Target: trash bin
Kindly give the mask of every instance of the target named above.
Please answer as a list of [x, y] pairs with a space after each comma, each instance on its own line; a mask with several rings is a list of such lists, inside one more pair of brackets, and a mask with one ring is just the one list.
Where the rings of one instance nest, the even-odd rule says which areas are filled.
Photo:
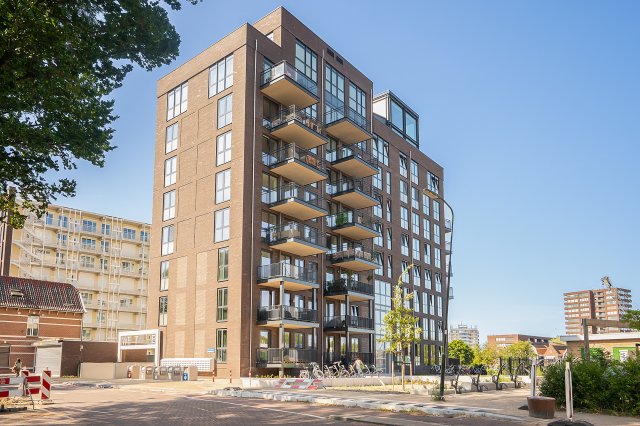
[[173, 381], [181, 381], [182, 379], [182, 368], [178, 366], [174, 366], [169, 368], [170, 375], [170, 379]]
[[195, 366], [188, 366], [190, 367], [185, 367], [183, 368], [182, 379], [184, 381], [197, 381], [198, 373], [197, 367]]
[[159, 378], [159, 371], [160, 367], [159, 366], [155, 366], [154, 368], [153, 366], [153, 380], [158, 380]]
[[129, 367], [128, 376], [126, 377], [134, 379], [138, 379], [140, 378], [141, 368], [143, 368], [139, 365], [133, 365]]
[[168, 367], [164, 366], [160, 366], [162, 367], [159, 367], [159, 371], [158, 380], [169, 380], [168, 371]]
[[151, 380], [153, 379], [153, 375], [154, 367], [150, 366], [148, 366], [144, 368], [144, 379], [147, 380]]

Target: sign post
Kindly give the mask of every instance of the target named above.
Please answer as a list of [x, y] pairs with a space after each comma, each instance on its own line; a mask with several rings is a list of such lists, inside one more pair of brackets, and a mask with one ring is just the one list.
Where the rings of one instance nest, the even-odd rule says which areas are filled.
[[570, 366], [570, 362], [565, 362], [565, 395], [566, 413], [569, 420], [572, 421], [573, 419], [573, 405], [572, 382], [572, 375]]

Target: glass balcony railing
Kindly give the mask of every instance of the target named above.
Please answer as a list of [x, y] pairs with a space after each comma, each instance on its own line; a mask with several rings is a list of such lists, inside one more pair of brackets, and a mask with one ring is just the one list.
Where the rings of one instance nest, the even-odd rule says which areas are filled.
[[303, 125], [308, 128], [313, 130], [318, 133], [322, 133], [322, 123], [318, 120], [312, 117], [305, 109], [297, 107], [294, 105], [282, 109], [275, 115], [271, 117], [265, 117], [263, 123], [267, 128], [271, 130], [283, 124], [294, 121]]
[[305, 282], [312, 284], [318, 284], [318, 273], [316, 269], [302, 267], [282, 261], [282, 262], [275, 263], [258, 267], [258, 280], [285, 279], [287, 278]]
[[283, 61], [263, 71], [260, 79], [262, 87], [282, 77], [286, 77], [294, 81], [300, 86], [315, 96], [318, 96], [318, 89], [316, 83], [303, 73], [299, 71], [293, 66], [285, 61]]
[[325, 352], [323, 358], [325, 364], [330, 364], [334, 362], [340, 361], [344, 364], [353, 364], [358, 357], [364, 363], [368, 365], [375, 362], [374, 358], [373, 353], [365, 352], [349, 352], [342, 354], [329, 351], [331, 352]]
[[280, 202], [292, 199], [298, 201], [323, 209], [322, 204], [322, 198], [316, 193], [300, 185], [294, 183], [290, 183], [270, 190], [264, 190], [262, 194], [262, 201], [267, 204], [276, 204]]
[[274, 167], [282, 163], [292, 160], [297, 160], [307, 165], [323, 172], [326, 167], [324, 160], [312, 152], [294, 144], [289, 144], [284, 147], [272, 153], [263, 153], [263, 163], [270, 167]]
[[371, 133], [371, 124], [369, 120], [364, 116], [357, 112], [352, 108], [346, 105], [340, 107], [336, 107], [329, 109], [325, 112], [325, 124], [329, 125], [340, 120], [345, 118], [359, 127], [367, 133]]
[[317, 348], [258, 348], [256, 359], [258, 364], [271, 364], [294, 363], [307, 363], [316, 361], [318, 350]]
[[350, 328], [373, 329], [374, 327], [374, 318], [368, 318], [364, 317], [349, 315], [341, 315], [339, 316], [325, 316], [323, 325], [325, 329], [332, 329], [341, 330]]
[[266, 243], [274, 243], [291, 238], [292, 238], [316, 245], [321, 245], [322, 243], [318, 230], [314, 228], [295, 222], [290, 222], [285, 224], [268, 228], [266, 234]]
[[370, 283], [366, 282], [362, 282], [348, 278], [342, 278], [326, 282], [324, 285], [324, 296], [347, 294], [345, 293], [354, 292], [371, 296], [374, 296], [374, 286]]
[[333, 215], [327, 216], [326, 219], [327, 226], [331, 228], [360, 225], [369, 229], [375, 232], [375, 225], [376, 221], [371, 216], [361, 212], [345, 211]]
[[372, 167], [377, 169], [378, 163], [377, 158], [372, 155], [372, 153], [356, 148], [355, 146], [351, 147], [344, 146], [336, 149], [336, 150], [326, 152], [327, 157], [332, 163], [336, 163], [348, 159], [353, 158], [357, 158], [363, 161], [368, 164]]
[[257, 321], [261, 322], [289, 320], [293, 321], [310, 322], [314, 323], [318, 321], [317, 310], [283, 305], [275, 305], [273, 306], [262, 307], [258, 309], [257, 317]]
[[344, 179], [336, 182], [327, 182], [327, 193], [333, 196], [339, 195], [351, 191], [358, 191], [370, 197], [374, 197], [374, 189], [370, 182], [364, 180], [358, 179]]
[[374, 256], [371, 251], [366, 250], [359, 248], [349, 248], [351, 249], [344, 250], [337, 252], [328, 254], [329, 258], [332, 262], [341, 262], [353, 260], [364, 260], [364, 261], [377, 264]]

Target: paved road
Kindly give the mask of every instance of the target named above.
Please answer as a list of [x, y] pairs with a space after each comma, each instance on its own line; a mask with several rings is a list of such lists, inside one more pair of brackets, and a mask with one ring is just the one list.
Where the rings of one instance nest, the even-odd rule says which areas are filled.
[[286, 425], [290, 424], [331, 425], [359, 424], [343, 422], [344, 416], [386, 424], [431, 426], [445, 424], [486, 426], [500, 424], [523, 424], [519, 423], [496, 422], [494, 419], [444, 418], [405, 413], [394, 413], [342, 407], [320, 406], [301, 403], [280, 402], [257, 399], [228, 398], [205, 395], [186, 396], [154, 392], [135, 392], [122, 389], [94, 389], [82, 388], [55, 392], [53, 396], [56, 403], [50, 406], [39, 407], [34, 411], [6, 414], [0, 414], [0, 423], [13, 425], [20, 424], [85, 424], [100, 425], [104, 424], [135, 425], [151, 423], [161, 425], [189, 424], [194, 425], [208, 424], [223, 425]]

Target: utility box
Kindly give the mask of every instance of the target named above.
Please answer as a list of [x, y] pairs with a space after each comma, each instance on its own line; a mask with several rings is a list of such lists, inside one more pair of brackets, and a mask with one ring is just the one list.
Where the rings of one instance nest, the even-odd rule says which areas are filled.
[[139, 365], [133, 365], [129, 367], [131, 372], [130, 378], [135, 379], [139, 379], [142, 367]]
[[197, 381], [198, 375], [198, 370], [196, 366], [191, 366], [187, 367], [184, 367], [182, 377], [183, 381]]
[[168, 369], [168, 367], [161, 366], [158, 370], [158, 375], [157, 380], [169, 380]]
[[173, 381], [181, 381], [182, 379], [182, 368], [178, 366], [174, 366], [172, 367], [168, 367], [169, 371], [169, 379]]
[[148, 366], [144, 368], [144, 377], [142, 377], [146, 380], [153, 380], [153, 377], [154, 367], [150, 366]]

